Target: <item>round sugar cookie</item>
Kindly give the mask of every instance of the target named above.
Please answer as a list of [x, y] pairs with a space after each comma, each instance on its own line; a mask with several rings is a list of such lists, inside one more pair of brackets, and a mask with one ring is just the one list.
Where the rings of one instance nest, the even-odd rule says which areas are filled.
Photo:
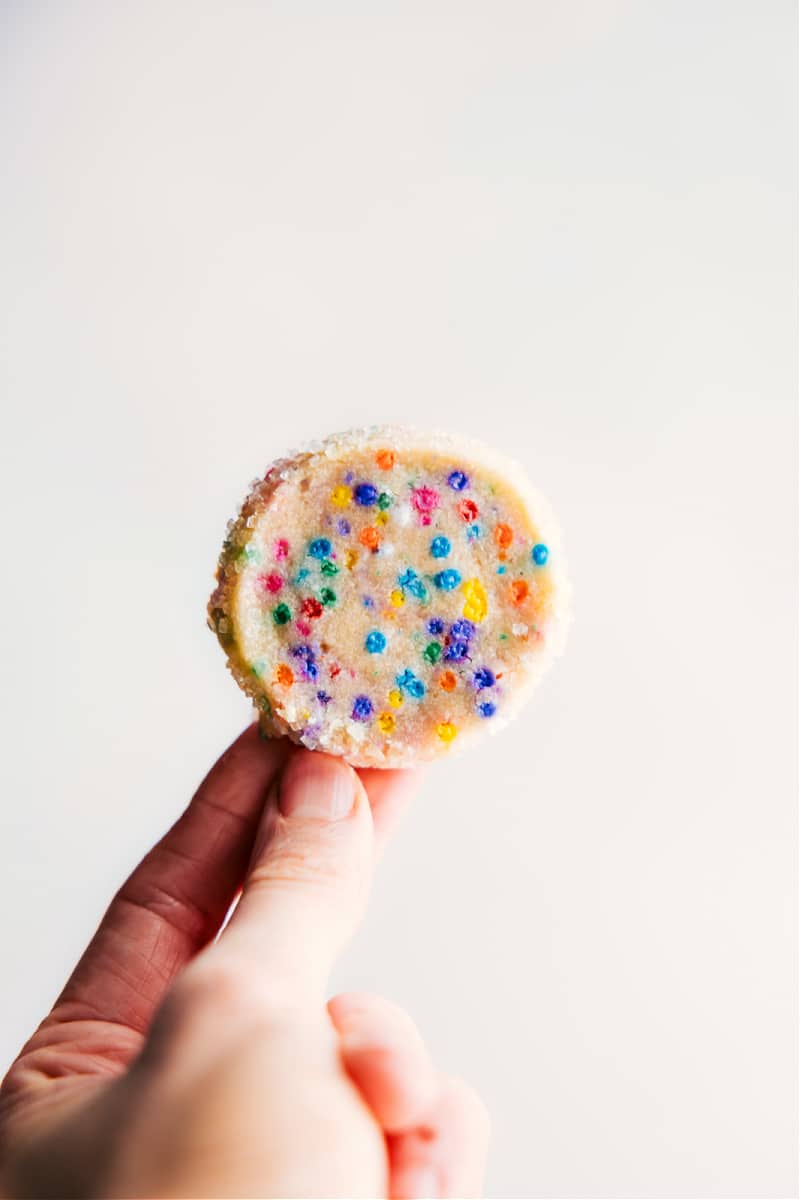
[[507, 723], [518, 711], [546, 666], [561, 649], [568, 619], [569, 593], [557, 531], [547, 503], [530, 487], [519, 467], [470, 439], [397, 427], [373, 427], [337, 435], [275, 464], [254, 484], [224, 542], [208, 614], [238, 684], [254, 699], [264, 731], [343, 757], [356, 766], [397, 767], [446, 755]]

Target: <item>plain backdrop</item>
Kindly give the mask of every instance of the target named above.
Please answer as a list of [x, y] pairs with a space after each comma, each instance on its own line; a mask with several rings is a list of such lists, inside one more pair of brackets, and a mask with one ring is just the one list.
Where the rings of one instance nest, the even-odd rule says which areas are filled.
[[370, 987], [409, 1007], [441, 1067], [476, 1084], [492, 1112], [491, 1197], [775, 1197], [795, 1194], [796, 1113], [795, 508], [795, 5], [786, 0], [512, 0], [10, 3], [0, 6], [0, 210], [2, 585], [2, 773], [0, 1058], [4, 1066], [48, 1007], [120, 880], [183, 806], [208, 765], [250, 717], [204, 619], [223, 530], [250, 480], [303, 438], [369, 421], [398, 420], [474, 433], [519, 458], [561, 516], [574, 581], [576, 617], [569, 646], [522, 719], [495, 740], [435, 769], [382, 867], [368, 921], [336, 973], [334, 988]]

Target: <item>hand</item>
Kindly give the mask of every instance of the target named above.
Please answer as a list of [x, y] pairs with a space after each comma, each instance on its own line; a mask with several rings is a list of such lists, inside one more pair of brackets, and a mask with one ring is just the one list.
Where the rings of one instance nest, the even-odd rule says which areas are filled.
[[[324, 1004], [330, 967], [361, 919], [377, 851], [410, 797], [411, 772], [355, 771], [337, 759], [262, 740], [251, 726], [210, 771], [186, 812], [125, 882], [52, 1011], [13, 1063], [0, 1091], [0, 1177], [10, 1196], [21, 1197], [371, 1197], [474, 1196], [480, 1191], [487, 1140], [487, 1119], [482, 1104], [465, 1085], [438, 1076], [408, 1015], [376, 996], [346, 994]], [[220, 936], [219, 929], [241, 889], [239, 902]]]

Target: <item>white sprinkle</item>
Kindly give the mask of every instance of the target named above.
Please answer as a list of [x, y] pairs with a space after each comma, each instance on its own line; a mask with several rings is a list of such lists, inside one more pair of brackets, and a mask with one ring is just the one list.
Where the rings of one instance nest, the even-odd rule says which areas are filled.
[[516, 623], [512, 625], [512, 632], [515, 636], [522, 637], [526, 636], [529, 631], [528, 625], [523, 623]]

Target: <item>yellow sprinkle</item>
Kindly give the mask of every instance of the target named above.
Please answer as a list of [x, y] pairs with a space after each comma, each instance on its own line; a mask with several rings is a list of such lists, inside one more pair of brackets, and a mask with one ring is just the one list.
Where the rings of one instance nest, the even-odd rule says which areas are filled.
[[444, 722], [437, 725], [436, 730], [438, 737], [445, 742], [451, 742], [455, 737], [457, 733], [457, 727], [451, 722]]
[[353, 567], [358, 560], [358, 556], [357, 552], [351, 549], [345, 550], [345, 564], [348, 570], [352, 570]]
[[394, 731], [395, 725], [395, 719], [392, 713], [388, 712], [384, 712], [379, 715], [377, 723], [381, 731], [386, 734], [390, 734]]
[[342, 508], [347, 506], [350, 502], [352, 498], [352, 490], [348, 487], [344, 485], [339, 485], [332, 490], [331, 497], [331, 502], [336, 506]]
[[463, 617], [477, 623], [483, 621], [487, 615], [488, 607], [486, 592], [479, 578], [472, 578], [464, 582], [463, 587], [466, 598], [466, 602], [463, 611]]
[[395, 708], [401, 707], [403, 703], [403, 696], [401, 690], [395, 689], [390, 692], [388, 698], [390, 705]]
[[389, 516], [387, 512], [379, 512], [374, 519], [376, 524], [380, 525], [384, 525], [389, 521]]
[[399, 589], [396, 589], [391, 592], [390, 599], [393, 606], [400, 607], [405, 603], [405, 597], [403, 591]]

